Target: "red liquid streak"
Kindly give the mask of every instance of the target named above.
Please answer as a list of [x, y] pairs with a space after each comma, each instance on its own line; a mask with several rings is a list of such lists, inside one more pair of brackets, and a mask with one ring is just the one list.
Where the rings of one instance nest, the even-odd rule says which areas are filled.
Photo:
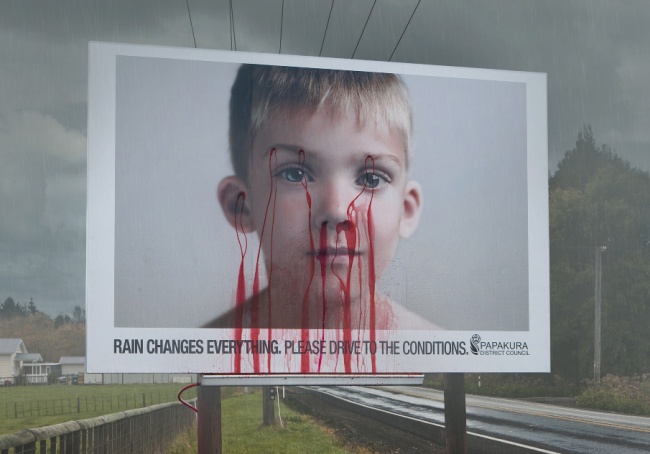
[[[344, 341], [346, 345], [351, 345], [351, 330], [352, 326], [351, 309], [351, 278], [354, 258], [355, 254], [349, 254], [349, 266], [347, 270], [346, 282], [342, 284], [344, 297], [343, 306], [343, 331]], [[349, 221], [339, 223], [336, 228], [337, 236], [343, 231], [346, 238], [347, 251], [357, 251], [357, 228], [350, 219]], [[344, 365], [346, 374], [351, 372], [351, 354], [346, 352], [344, 355]], [[351, 218], [350, 214], [354, 207], [354, 201], [348, 206], [348, 218]]]
[[[236, 323], [235, 338], [238, 342], [242, 340], [242, 329], [244, 308], [246, 299], [246, 289], [244, 268], [245, 258], [248, 246], [246, 235], [243, 228], [243, 220], [242, 220], [245, 201], [245, 192], [238, 193], [235, 212], [239, 215], [239, 224], [244, 240], [244, 245], [242, 245], [242, 241], [240, 237], [240, 232], [238, 228], [235, 229], [240, 250], [241, 259], [238, 276], [236, 295]], [[234, 373], [241, 373], [241, 355], [238, 351], [234, 358]], [[241, 199], [241, 211], [238, 207]]]
[[[372, 345], [375, 345], [376, 337], [376, 312], [375, 289], [376, 279], [374, 257], [374, 229], [371, 206], [374, 194], [374, 189], [371, 193], [371, 197], [368, 206], [368, 248], [368, 252], [369, 284], [368, 282], [369, 292], [370, 340]], [[376, 358], [375, 354], [371, 354], [372, 373], [376, 373]], [[373, 173], [374, 171], [374, 161], [370, 156], [366, 160], [366, 167], [369, 159], [372, 163]]]
[[[357, 239], [360, 235], [359, 226], [363, 224], [363, 220], [359, 221], [359, 213], [354, 204], [368, 188], [364, 186], [363, 190], [349, 203], [347, 211], [347, 220], [337, 225], [337, 237], [341, 232], [345, 232], [347, 251], [358, 251]], [[370, 211], [375, 189], [370, 188], [371, 193], [368, 205], [368, 272], [369, 276], [368, 281], [370, 303], [370, 320], [369, 327], [371, 340], [375, 341], [375, 319], [374, 315], [375, 309], [375, 281], [374, 258], [372, 229]], [[353, 266], [354, 254], [349, 257], [349, 265], [345, 282], [339, 277], [344, 297], [343, 306], [343, 339], [346, 346], [351, 344], [352, 325], [351, 300], [351, 274]], [[358, 330], [362, 327], [362, 322], [364, 318], [362, 275], [363, 266], [359, 259], [359, 299]], [[344, 351], [344, 368], [346, 373], [352, 373], [352, 354], [348, 351]], [[366, 157], [366, 168], [370, 159], [374, 172], [374, 161], [372, 157]], [[375, 355], [372, 355], [373, 372], [376, 371]], [[352, 218], [355, 212], [356, 223]]]
[[[272, 308], [271, 285], [270, 285], [272, 274], [272, 266], [269, 266], [267, 292], [267, 339], [270, 345], [272, 338]], [[271, 239], [273, 239], [275, 220], [275, 209], [277, 197], [277, 186], [273, 186], [273, 182], [271, 191], [273, 195], [273, 207], [271, 223]], [[269, 168], [271, 176], [271, 181], [273, 181], [273, 166], [271, 162], [271, 158], [276, 158], [276, 165], [277, 163], [276, 149], [272, 149], [269, 161]], [[273, 250], [273, 241], [271, 241], [269, 248], [269, 257], [266, 259], [272, 264]], [[267, 358], [267, 372], [271, 371], [272, 356], [268, 353]], [[268, 204], [267, 206], [267, 213], [268, 211]]]
[[[272, 165], [272, 160], [275, 156], [276, 150], [274, 147], [270, 152], [269, 159], [269, 170], [271, 174], [271, 187], [265, 211], [262, 227], [259, 236], [259, 245], [257, 253], [253, 283], [251, 303], [251, 340], [255, 345], [258, 341], [260, 332], [259, 323], [259, 268], [265, 229], [267, 224], [268, 212], [275, 192], [274, 181], [272, 177], [273, 170]], [[257, 351], [253, 351], [253, 365], [254, 373], [260, 373], [260, 355]], [[268, 298], [269, 311], [271, 310], [270, 291], [269, 289], [269, 300]]]
[[[309, 266], [310, 270], [309, 275], [309, 281], [303, 297], [301, 317], [301, 340], [305, 341], [309, 341], [310, 325], [309, 321], [310, 313], [310, 300], [309, 295], [315, 269], [314, 242], [311, 228], [312, 218], [312, 207], [311, 196], [309, 192], [306, 180], [302, 180], [302, 185], [305, 190], [306, 201], [308, 208], [308, 224], [310, 255]], [[300, 369], [302, 373], [306, 373], [310, 371], [310, 359], [308, 354], [301, 355], [301, 364]], [[304, 150], [299, 150], [299, 162], [301, 170], [303, 169], [305, 158]], [[318, 372], [320, 372], [322, 357], [322, 351], [319, 357]]]
[[[320, 265], [321, 274], [322, 296], [322, 330], [323, 334], [326, 325], [327, 309], [326, 284], [326, 254], [318, 254], [318, 258]], [[319, 251], [323, 251], [327, 249], [327, 224], [323, 223], [320, 228]], [[319, 360], [318, 370], [320, 371], [322, 356]]]
[[[376, 312], [375, 289], [375, 285], [376, 279], [374, 261], [374, 251], [372, 209], [372, 196], [368, 208], [368, 232], [369, 238], [368, 261], [369, 298], [370, 336], [371, 345], [376, 345]], [[376, 373], [376, 354], [371, 354], [372, 373]]]

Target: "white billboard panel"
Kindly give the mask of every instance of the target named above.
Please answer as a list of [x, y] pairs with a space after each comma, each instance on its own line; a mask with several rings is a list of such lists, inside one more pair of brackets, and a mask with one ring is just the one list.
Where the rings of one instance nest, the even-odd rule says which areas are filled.
[[546, 372], [550, 370], [546, 82], [544, 74], [263, 54], [91, 43], [89, 73], [87, 259], [88, 372], [304, 373]]

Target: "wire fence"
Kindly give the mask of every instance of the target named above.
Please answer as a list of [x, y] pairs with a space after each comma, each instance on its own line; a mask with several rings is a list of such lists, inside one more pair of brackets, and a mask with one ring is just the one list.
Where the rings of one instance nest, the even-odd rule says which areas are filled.
[[149, 407], [131, 410], [79, 421], [73, 421], [41, 428], [25, 430], [13, 434], [0, 436], [0, 454], [53, 454], [58, 453], [69, 454], [112, 454], [131, 453], [156, 454], [166, 452], [172, 442], [181, 434], [191, 428], [196, 419], [196, 413], [177, 402], [154, 405]]
[[105, 412], [109, 413], [121, 410], [133, 409], [176, 400], [176, 393], [156, 391], [127, 394], [97, 394], [82, 396], [68, 396], [44, 400], [12, 401], [0, 402], [0, 414], [6, 418], [18, 418], [77, 414]]

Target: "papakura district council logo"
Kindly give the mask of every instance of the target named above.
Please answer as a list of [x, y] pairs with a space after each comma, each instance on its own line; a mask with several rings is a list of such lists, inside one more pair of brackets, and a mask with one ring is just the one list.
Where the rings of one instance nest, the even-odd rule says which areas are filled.
[[480, 334], [474, 334], [470, 340], [470, 351], [475, 355], [495, 355], [500, 356], [504, 355], [509, 356], [528, 356], [529, 354], [527, 343], [522, 341], [482, 341]]

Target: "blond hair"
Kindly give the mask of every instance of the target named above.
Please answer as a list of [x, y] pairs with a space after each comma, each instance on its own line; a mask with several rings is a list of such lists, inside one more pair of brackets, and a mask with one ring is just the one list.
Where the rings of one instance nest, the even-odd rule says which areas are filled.
[[252, 144], [257, 133], [270, 121], [280, 115], [289, 115], [298, 113], [313, 114], [322, 106], [326, 106], [334, 117], [355, 111], [360, 128], [371, 122], [386, 125], [402, 134], [407, 165], [409, 160], [412, 131], [412, 112], [406, 87], [398, 75], [385, 73], [243, 64], [239, 69], [231, 90], [229, 135], [231, 159], [236, 175], [244, 181], [248, 180], [248, 165]]

